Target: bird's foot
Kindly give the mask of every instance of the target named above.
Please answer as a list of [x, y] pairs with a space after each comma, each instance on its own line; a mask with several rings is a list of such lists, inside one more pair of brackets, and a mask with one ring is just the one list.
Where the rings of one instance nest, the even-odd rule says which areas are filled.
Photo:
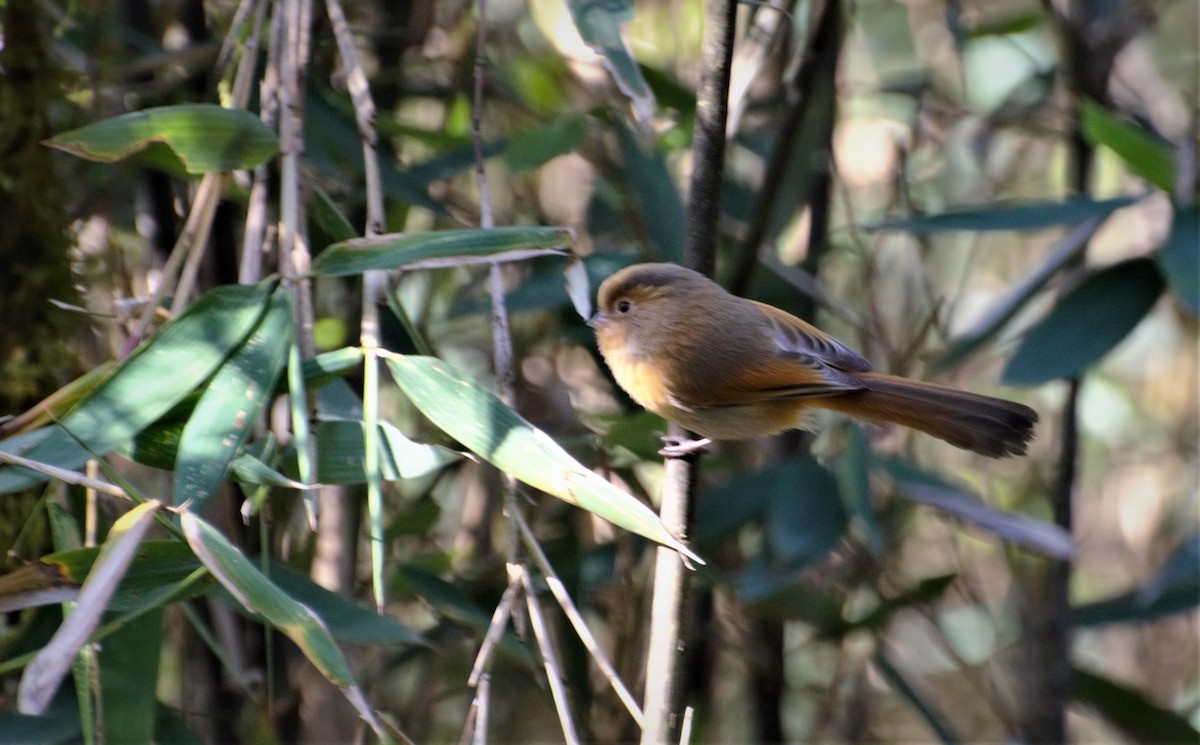
[[664, 446], [657, 452], [665, 458], [682, 458], [704, 452], [712, 442], [712, 438], [705, 438], [694, 440], [683, 437], [667, 435], [663, 437]]

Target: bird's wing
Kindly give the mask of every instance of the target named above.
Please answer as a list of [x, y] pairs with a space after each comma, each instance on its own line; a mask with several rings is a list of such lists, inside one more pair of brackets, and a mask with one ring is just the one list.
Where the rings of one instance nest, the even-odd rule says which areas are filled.
[[762, 312], [767, 322], [765, 329], [774, 345], [776, 353], [749, 361], [711, 390], [693, 391], [680, 399], [698, 408], [750, 405], [790, 398], [822, 397], [861, 389], [866, 386], [856, 373], [868, 371], [870, 367], [866, 360], [834, 338], [797, 318], [772, 306], [751, 301]]
[[786, 359], [797, 358], [806, 365], [818, 363], [850, 372], [866, 372], [872, 369], [867, 360], [835, 338], [800, 319], [776, 307], [755, 301], [750, 301], [767, 317], [772, 336], [781, 356]]

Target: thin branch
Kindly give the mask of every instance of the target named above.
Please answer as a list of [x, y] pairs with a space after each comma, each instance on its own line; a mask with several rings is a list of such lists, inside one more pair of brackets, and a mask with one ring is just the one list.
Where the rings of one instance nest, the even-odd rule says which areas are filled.
[[486, 675], [486, 671], [490, 665], [492, 653], [504, 633], [521, 585], [519, 575], [515, 570], [515, 565], [509, 565], [508, 571], [509, 577], [509, 584], [496, 607], [483, 642], [477, 655], [468, 679], [468, 686], [477, 687], [479, 683]]
[[517, 565], [524, 591], [532, 629], [543, 659], [543, 663], [566, 742], [570, 745], [580, 742], [570, 710], [559, 663], [550, 638], [549, 629], [547, 625], [529, 574], [524, 566]]
[[[239, 281], [244, 284], [253, 284], [258, 282], [262, 275], [262, 261], [267, 232], [270, 170], [264, 162], [254, 169], [253, 181], [249, 195], [239, 274]], [[266, 66], [259, 90], [260, 120], [268, 127], [275, 130], [280, 104], [280, 74], [283, 43], [284, 14], [282, 4], [276, 4], [272, 16]]]
[[575, 630], [579, 638], [595, 661], [598, 667], [639, 727], [644, 726], [644, 717], [640, 707], [601, 648], [569, 594], [565, 585], [561, 580], [538, 543], [523, 515], [517, 513], [512, 516], [521, 534], [523, 541], [546, 580], [548, 587]]

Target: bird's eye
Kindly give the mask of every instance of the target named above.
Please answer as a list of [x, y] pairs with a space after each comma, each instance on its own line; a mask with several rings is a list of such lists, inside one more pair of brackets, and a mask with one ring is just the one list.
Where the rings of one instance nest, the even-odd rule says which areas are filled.
[[624, 314], [629, 312], [633, 304], [628, 300], [623, 299], [617, 302], [616, 306], [616, 310], [620, 313]]

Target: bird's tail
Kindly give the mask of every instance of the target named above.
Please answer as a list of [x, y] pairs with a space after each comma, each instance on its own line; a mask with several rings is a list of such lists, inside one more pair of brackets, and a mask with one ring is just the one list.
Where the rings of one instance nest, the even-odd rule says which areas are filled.
[[936, 385], [878, 373], [857, 373], [864, 385], [863, 389], [814, 400], [813, 404], [861, 418], [899, 424], [931, 435], [958, 447], [991, 457], [999, 457], [1024, 454], [1038, 416], [1034, 410], [1022, 404]]

